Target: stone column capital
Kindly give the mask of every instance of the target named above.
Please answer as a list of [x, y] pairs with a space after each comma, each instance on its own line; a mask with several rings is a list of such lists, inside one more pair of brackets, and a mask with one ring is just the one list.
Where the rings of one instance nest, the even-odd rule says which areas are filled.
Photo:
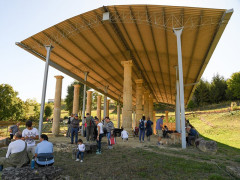
[[87, 91], [87, 94], [92, 94], [92, 91]]
[[150, 93], [149, 98], [153, 98], [153, 95], [151, 94]]
[[101, 95], [96, 96], [99, 98], [100, 98], [103, 96]]
[[75, 87], [73, 88], [80, 88], [81, 85], [77, 84], [72, 85]]
[[64, 77], [60, 75], [56, 75], [58, 76], [53, 76], [57, 79], [63, 79]]
[[127, 60], [129, 61], [121, 61], [121, 63], [124, 67], [127, 66], [132, 66], [133, 65], [132, 60]]
[[156, 99], [153, 99], [153, 103], [156, 103], [157, 102]]
[[142, 84], [143, 83], [143, 79], [136, 79], [135, 82], [137, 84]]

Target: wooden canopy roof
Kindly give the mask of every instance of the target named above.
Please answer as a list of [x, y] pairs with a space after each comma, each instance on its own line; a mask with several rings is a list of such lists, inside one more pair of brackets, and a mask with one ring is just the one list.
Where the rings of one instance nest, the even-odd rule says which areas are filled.
[[201, 77], [220, 38], [233, 12], [232, 10], [182, 7], [151, 5], [123, 5], [119, 6], [105, 6], [79, 15], [66, 20], [34, 35], [16, 44], [44, 61], [45, 61], [46, 51], [44, 45], [53, 45], [54, 48], [51, 53], [51, 66], [84, 83], [84, 72], [89, 72], [86, 85], [104, 94], [104, 89], [107, 85], [108, 89], [107, 95], [113, 99], [122, 101], [123, 85], [123, 67], [120, 61], [133, 60], [133, 71], [132, 75], [133, 87], [133, 105], [135, 102], [135, 79], [144, 79], [144, 88], [149, 89], [156, 101], [169, 104], [175, 104], [176, 84], [177, 48], [176, 37], [173, 32], [173, 28], [183, 27], [182, 40], [183, 74], [185, 89], [185, 104], [189, 101], [198, 81]]

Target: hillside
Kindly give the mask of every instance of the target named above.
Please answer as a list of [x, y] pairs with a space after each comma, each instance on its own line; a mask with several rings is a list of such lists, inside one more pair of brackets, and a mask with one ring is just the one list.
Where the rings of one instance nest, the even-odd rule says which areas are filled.
[[201, 114], [189, 115], [185, 118], [189, 119], [190, 123], [198, 130], [201, 135], [205, 137], [216, 141], [223, 144], [240, 149], [240, 141], [239, 137], [240, 131], [240, 112], [239, 110], [237, 111], [224, 112], [216, 113], [207, 113]]

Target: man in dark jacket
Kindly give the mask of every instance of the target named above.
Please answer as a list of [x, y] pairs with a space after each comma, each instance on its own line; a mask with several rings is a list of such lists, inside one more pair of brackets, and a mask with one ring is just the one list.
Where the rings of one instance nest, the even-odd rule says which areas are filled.
[[86, 132], [86, 138], [88, 142], [89, 140], [89, 135], [90, 137], [90, 138], [93, 142], [93, 138], [94, 124], [94, 120], [92, 116], [88, 113], [86, 115], [86, 125], [87, 123]]
[[75, 144], [79, 143], [78, 142], [78, 136], [79, 124], [80, 122], [78, 118], [78, 117], [77, 113], [71, 123], [72, 130], [71, 131], [71, 144], [73, 144], [74, 138], [74, 134], [75, 136]]

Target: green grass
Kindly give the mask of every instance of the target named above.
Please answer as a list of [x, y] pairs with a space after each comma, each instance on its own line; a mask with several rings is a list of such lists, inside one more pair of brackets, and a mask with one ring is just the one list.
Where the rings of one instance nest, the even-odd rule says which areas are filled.
[[198, 130], [201, 135], [205, 137], [213, 140], [225, 145], [239, 149], [240, 149], [240, 143], [239, 139], [240, 129], [240, 111], [237, 111], [233, 112], [218, 113], [212, 114], [204, 114], [193, 117], [192, 115], [187, 117], [190, 121], [191, 124]]

